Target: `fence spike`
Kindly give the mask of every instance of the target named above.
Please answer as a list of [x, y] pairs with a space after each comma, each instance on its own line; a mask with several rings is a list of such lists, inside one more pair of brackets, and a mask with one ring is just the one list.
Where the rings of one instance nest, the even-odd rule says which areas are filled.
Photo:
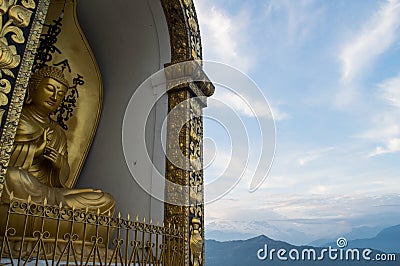
[[140, 221], [139, 220], [139, 218], [137, 214], [136, 216], [136, 222]]
[[111, 211], [109, 209], [107, 215], [109, 218], [111, 215]]
[[12, 191], [11, 190], [10, 196], [10, 200], [13, 200], [14, 196], [14, 192]]
[[128, 212], [127, 217], [128, 222], [130, 219], [130, 214]]
[[153, 223], [152, 219], [150, 219], [150, 225]]
[[85, 209], [86, 214], [87, 213], [89, 212], [89, 208], [87, 206]]
[[45, 197], [43, 203], [44, 206], [46, 206], [48, 201], [47, 202], [47, 197]]
[[118, 212], [118, 219], [122, 218], [121, 217], [121, 214], [122, 213]]
[[97, 215], [101, 214], [100, 213], [100, 210], [101, 209], [97, 208]]
[[144, 216], [143, 221], [143, 223], [146, 223], [146, 218]]
[[28, 195], [27, 202], [30, 203], [31, 201], [31, 195]]
[[63, 205], [61, 201], [60, 200], [59, 206], [60, 210], [63, 206]]

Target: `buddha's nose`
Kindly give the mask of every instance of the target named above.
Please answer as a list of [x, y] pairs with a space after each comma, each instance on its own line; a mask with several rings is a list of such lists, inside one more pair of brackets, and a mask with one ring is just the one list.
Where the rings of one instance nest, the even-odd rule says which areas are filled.
[[57, 94], [55, 93], [53, 93], [50, 98], [52, 101], [56, 102], [57, 100]]

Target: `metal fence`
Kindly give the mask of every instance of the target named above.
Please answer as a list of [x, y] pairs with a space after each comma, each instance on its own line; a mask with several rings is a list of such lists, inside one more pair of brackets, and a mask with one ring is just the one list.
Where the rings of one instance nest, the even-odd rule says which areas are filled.
[[184, 265], [184, 234], [182, 229], [171, 226], [161, 226], [139, 221], [137, 217], [133, 221], [129, 215], [123, 220], [120, 214], [116, 217], [94, 213], [88, 210], [78, 210], [65, 207], [61, 205], [57, 206], [47, 205], [46, 200], [41, 204], [34, 203], [29, 199], [23, 201], [11, 198], [11, 202], [7, 204], [1, 203], [0, 209], [0, 265], [141, 265]]

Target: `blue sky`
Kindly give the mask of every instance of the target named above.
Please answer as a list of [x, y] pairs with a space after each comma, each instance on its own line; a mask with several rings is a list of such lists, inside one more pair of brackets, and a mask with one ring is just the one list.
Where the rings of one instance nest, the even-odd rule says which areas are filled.
[[[275, 159], [267, 179], [256, 192], [250, 193], [248, 189], [251, 171], [246, 172], [236, 187], [221, 199], [206, 206], [206, 231], [218, 230], [234, 236], [233, 232], [241, 233], [245, 236], [262, 234], [296, 244], [305, 244], [316, 239], [333, 238], [363, 226], [378, 228], [400, 224], [400, 163], [400, 1], [344, 0], [321, 1], [307, 0], [284, 0], [216, 1], [195, 0], [202, 36], [204, 60], [220, 61], [241, 70], [252, 78], [268, 100], [274, 114], [276, 129], [276, 150]], [[242, 159], [233, 157], [230, 152], [229, 137], [221, 126], [206, 118], [205, 125], [205, 136], [214, 142], [214, 146], [206, 146], [206, 161], [215, 158], [205, 172], [206, 180], [218, 178], [228, 161]], [[218, 87], [213, 99], [218, 99], [235, 108], [248, 128], [251, 151], [259, 145], [260, 137], [253, 127], [254, 119], [231, 97], [227, 97], [227, 91]], [[224, 111], [217, 105], [210, 103], [204, 114], [211, 116]], [[249, 93], [244, 96], [252, 105], [263, 104], [255, 94]], [[249, 157], [249, 169], [255, 164], [251, 153]]]

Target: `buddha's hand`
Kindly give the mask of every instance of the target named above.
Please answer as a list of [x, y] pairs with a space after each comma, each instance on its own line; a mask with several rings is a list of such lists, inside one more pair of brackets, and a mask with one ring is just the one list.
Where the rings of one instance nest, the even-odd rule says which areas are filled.
[[35, 154], [35, 156], [43, 156], [46, 148], [47, 143], [48, 133], [50, 129], [48, 128], [44, 130], [42, 137], [38, 140], [36, 149]]
[[44, 158], [49, 160], [52, 164], [55, 169], [61, 169], [63, 160], [63, 156], [56, 150], [50, 146], [47, 145], [50, 137], [51, 137], [52, 131], [49, 127], [44, 131], [43, 135], [42, 140], [38, 148], [37, 147], [37, 152], [40, 152], [43, 156]]
[[61, 169], [63, 160], [63, 157], [58, 151], [51, 147], [46, 147], [44, 151], [43, 157], [51, 161], [52, 165], [57, 169]]

